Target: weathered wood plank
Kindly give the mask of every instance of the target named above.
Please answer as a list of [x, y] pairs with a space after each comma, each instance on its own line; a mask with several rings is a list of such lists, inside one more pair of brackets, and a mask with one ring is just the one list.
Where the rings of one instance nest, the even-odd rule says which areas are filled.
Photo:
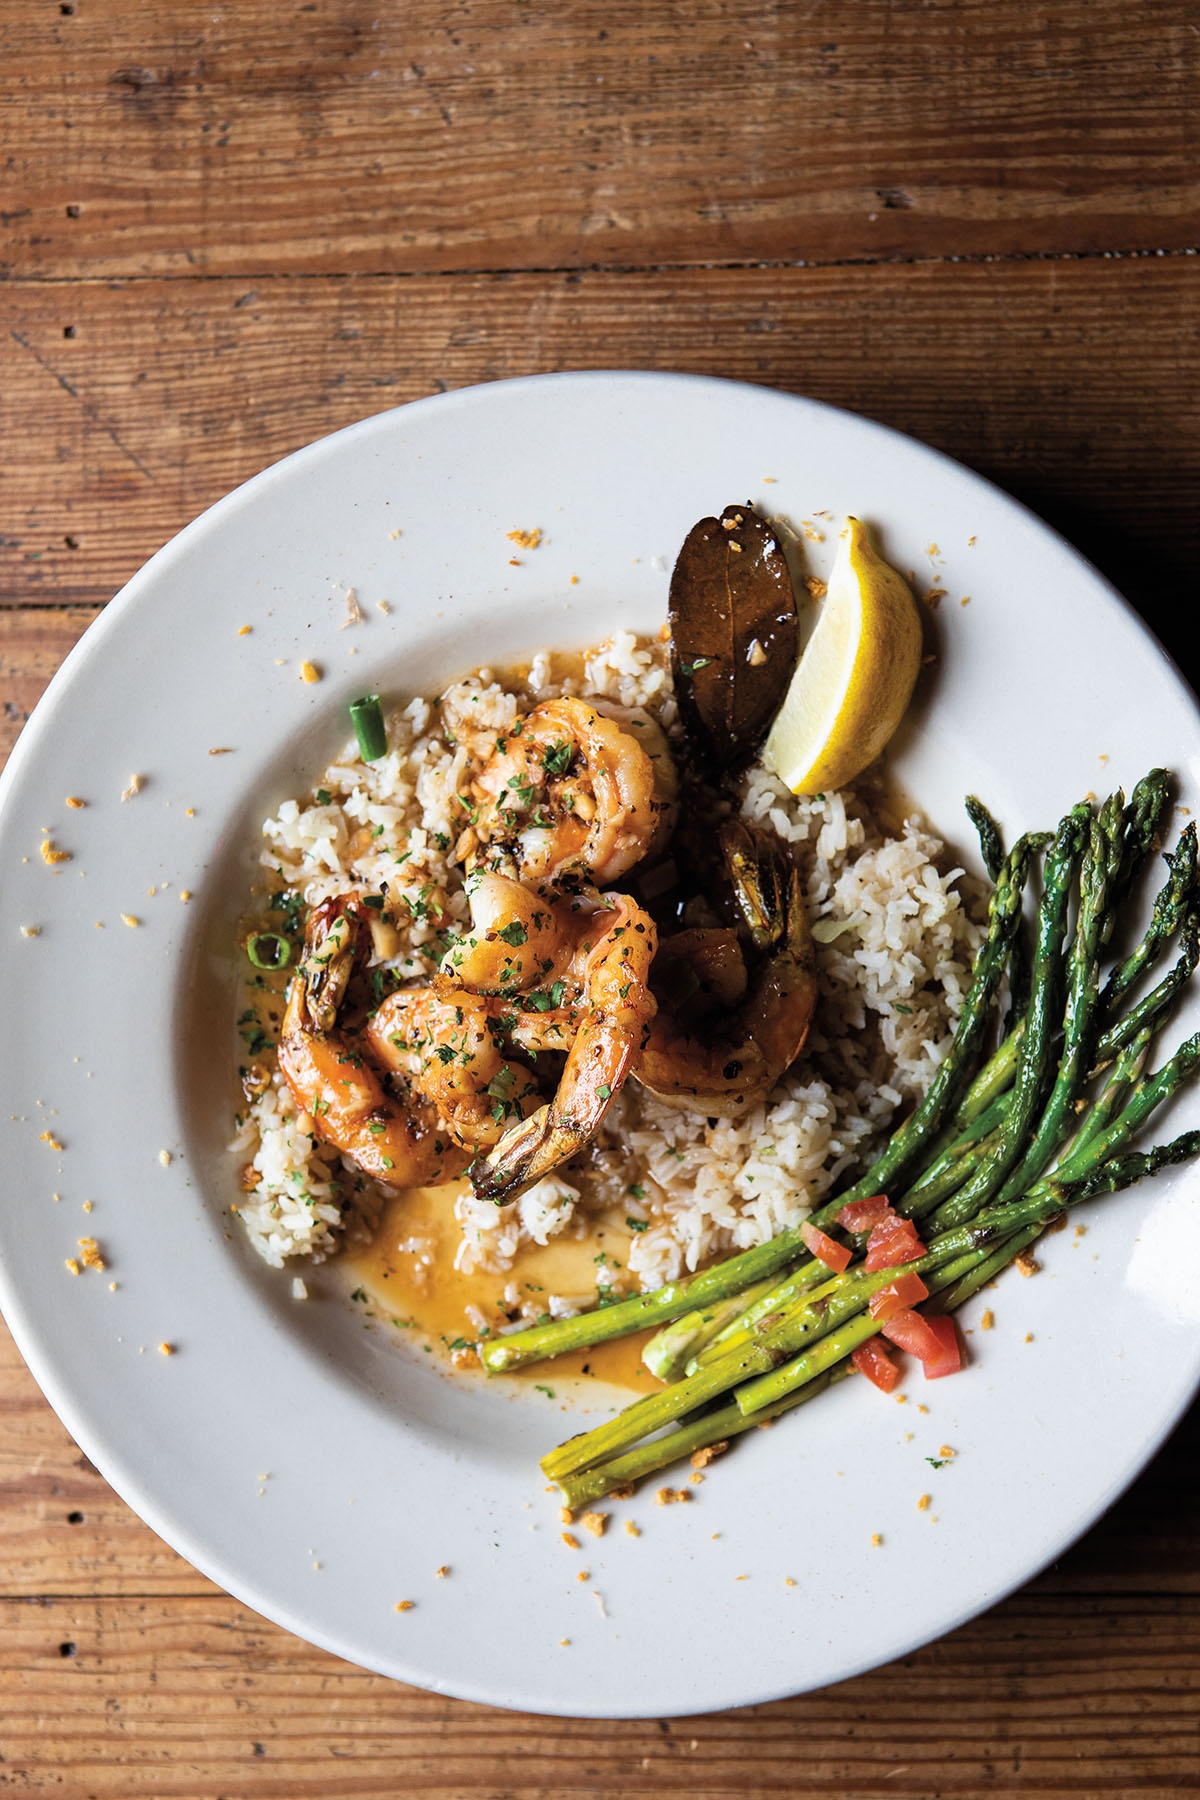
[[221, 1794], [293, 1800], [390, 1800], [398, 1792], [419, 1792], [429, 1800], [599, 1792], [651, 1799], [660, 1794], [898, 1796], [912, 1800], [1018, 1791], [1029, 1799], [1178, 1795], [1197, 1786], [1195, 1711], [1200, 1679], [1200, 1611], [1195, 1602], [1160, 1605], [1151, 1620], [1127, 1603], [1048, 1603], [1022, 1597], [883, 1673], [771, 1705], [701, 1717], [630, 1722], [538, 1718], [455, 1702], [365, 1674], [273, 1629], [229, 1599], [215, 1596], [171, 1603], [109, 1604], [72, 1600], [0, 1605], [0, 1674], [4, 1695], [3, 1780], [17, 1789], [138, 1800], [209, 1800]]
[[18, 200], [4, 213], [0, 269], [9, 275], [101, 275], [536, 268], [839, 258], [1175, 247], [1196, 243], [1200, 191], [1195, 150], [1200, 81], [1193, 8], [1181, 0], [1068, 0], [1024, 6], [1018, 22], [992, 0], [897, 0], [848, 9], [832, 0], [765, 8], [751, 0], [710, 0], [703, 7], [648, 9], [637, 0], [580, 0], [566, 8], [493, 0], [422, 0], [374, 14], [352, 0], [288, 10], [254, 0], [212, 13], [176, 0], [129, 0], [118, 8], [70, 2], [12, 9], [6, 44], [14, 157], [5, 173]]
[[0, 598], [8, 603], [100, 605], [164, 539], [230, 487], [299, 445], [368, 413], [439, 389], [549, 368], [640, 366], [721, 374], [778, 386], [860, 410], [965, 459], [1034, 505], [1087, 551], [1182, 654], [1177, 596], [1200, 562], [1200, 521], [1191, 500], [1200, 463], [1196, 311], [1200, 296], [1200, 257], [878, 267], [270, 282], [258, 287], [198, 280], [60, 288], [18, 282], [5, 290], [12, 330], [0, 352], [0, 388], [12, 417], [38, 423], [9, 444]]

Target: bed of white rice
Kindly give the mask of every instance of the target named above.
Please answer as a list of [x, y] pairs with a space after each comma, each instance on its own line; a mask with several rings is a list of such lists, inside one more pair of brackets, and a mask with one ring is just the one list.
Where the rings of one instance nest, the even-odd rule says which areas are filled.
[[[523, 1245], [586, 1232], [597, 1212], [617, 1204], [636, 1224], [627, 1265], [644, 1289], [676, 1277], [724, 1251], [754, 1245], [803, 1218], [925, 1091], [949, 1047], [980, 939], [981, 894], [919, 815], [911, 811], [892, 835], [882, 828], [863, 799], [846, 790], [817, 799], [796, 799], [765, 771], [754, 771], [742, 802], [746, 818], [772, 827], [794, 845], [819, 946], [820, 1002], [804, 1053], [768, 1102], [740, 1120], [711, 1120], [665, 1108], [631, 1080], [616, 1099], [586, 1169], [546, 1179], [510, 1208], [461, 1198], [459, 1265], [495, 1273], [509, 1269]], [[477, 766], [476, 749], [536, 701], [565, 692], [647, 710], [670, 732], [676, 721], [665, 644], [621, 632], [582, 660], [538, 655], [525, 677], [501, 683], [486, 669], [451, 686], [438, 702], [417, 698], [389, 719], [389, 752], [365, 765], [353, 745], [317, 778], [306, 797], [286, 800], [263, 826], [263, 866], [309, 905], [353, 887], [376, 892], [385, 881], [411, 915], [401, 955], [391, 964], [407, 981], [427, 978], [439, 956], [438, 935], [468, 919], [461, 874], [451, 857], [465, 819], [457, 797]], [[382, 1198], [315, 1135], [276, 1070], [267, 1088], [239, 1118], [235, 1146], [248, 1170], [237, 1209], [257, 1252], [276, 1266], [295, 1258], [320, 1260], [374, 1228]]]

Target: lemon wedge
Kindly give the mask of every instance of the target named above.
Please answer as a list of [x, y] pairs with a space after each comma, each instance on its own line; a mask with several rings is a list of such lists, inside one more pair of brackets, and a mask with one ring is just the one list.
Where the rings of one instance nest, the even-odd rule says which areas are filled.
[[906, 581], [877, 554], [861, 521], [850, 516], [817, 621], [764, 746], [763, 761], [795, 793], [818, 793], [846, 786], [879, 755], [898, 726], [910, 700], [921, 662], [922, 632], [917, 603]]

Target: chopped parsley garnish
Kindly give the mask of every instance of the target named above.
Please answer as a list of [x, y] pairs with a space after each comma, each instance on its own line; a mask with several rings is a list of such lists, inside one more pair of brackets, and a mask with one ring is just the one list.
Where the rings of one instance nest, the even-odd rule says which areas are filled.
[[541, 1012], [556, 1010], [561, 1006], [565, 989], [564, 982], [558, 979], [548, 990], [539, 990], [525, 995], [522, 999], [523, 1009]]
[[497, 938], [514, 948], [522, 946], [527, 942], [528, 936], [526, 929], [519, 921], [514, 920], [496, 933]]
[[572, 760], [572, 748], [568, 742], [548, 746], [543, 755], [543, 765], [547, 775], [553, 776], [565, 774]]

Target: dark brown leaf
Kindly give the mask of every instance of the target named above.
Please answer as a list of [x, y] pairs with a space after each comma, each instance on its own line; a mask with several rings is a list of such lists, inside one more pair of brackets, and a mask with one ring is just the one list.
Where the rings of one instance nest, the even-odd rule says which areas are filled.
[[720, 518], [704, 518], [688, 533], [672, 573], [669, 605], [673, 669], [682, 718], [689, 731], [707, 750], [719, 769], [744, 765], [762, 739], [782, 701], [797, 660], [798, 632], [795, 597], [790, 570], [772, 525], [748, 504], [726, 507]]

